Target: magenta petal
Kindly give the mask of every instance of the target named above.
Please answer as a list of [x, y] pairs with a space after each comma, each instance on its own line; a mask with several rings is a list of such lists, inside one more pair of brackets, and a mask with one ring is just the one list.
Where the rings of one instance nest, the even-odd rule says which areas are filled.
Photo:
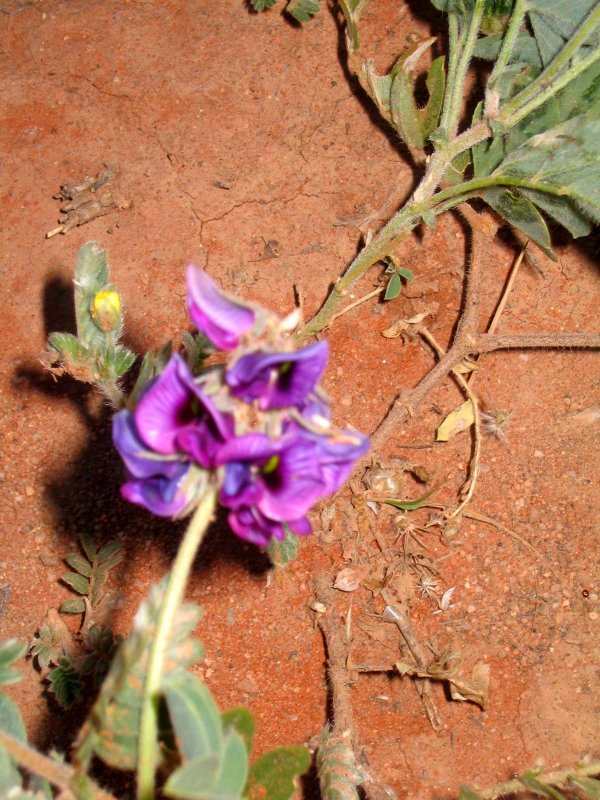
[[294, 440], [280, 452], [278, 465], [272, 472], [261, 475], [261, 482], [264, 487], [264, 493], [257, 503], [258, 509], [268, 518], [280, 521], [296, 520], [304, 516], [316, 501], [326, 493], [327, 489], [320, 470], [315, 446], [312, 442]]
[[188, 370], [181, 356], [174, 355], [161, 373], [142, 396], [135, 410], [135, 418], [138, 431], [146, 445], [161, 454], [173, 454], [177, 452], [176, 438], [185, 422], [186, 412], [193, 396], [187, 382]]
[[199, 330], [220, 350], [231, 350], [238, 346], [241, 336], [253, 326], [255, 319], [254, 311], [242, 302], [220, 291], [211, 278], [201, 269], [193, 265], [189, 265], [186, 272], [188, 292], [188, 309], [191, 319]]
[[281, 523], [270, 520], [265, 517], [256, 508], [242, 507], [230, 513], [228, 519], [230, 526], [236, 535], [244, 540], [260, 546], [267, 546], [273, 537], [280, 540], [284, 539], [284, 532]]

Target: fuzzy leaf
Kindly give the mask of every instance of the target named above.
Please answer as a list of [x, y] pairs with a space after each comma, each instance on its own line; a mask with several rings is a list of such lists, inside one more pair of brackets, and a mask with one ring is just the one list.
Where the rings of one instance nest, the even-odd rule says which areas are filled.
[[530, 200], [543, 211], [568, 230], [572, 237], [575, 238], [588, 235], [592, 230], [592, 226], [587, 218], [576, 206], [573, 202], [561, 197], [533, 190], [522, 189], [521, 194]]
[[70, 554], [65, 559], [68, 565], [78, 572], [81, 575], [87, 578], [91, 577], [92, 573], [92, 569], [91, 565], [87, 559], [77, 554]]
[[414, 82], [404, 70], [400, 68], [393, 80], [390, 93], [390, 110], [393, 123], [401, 137], [408, 145], [419, 150], [423, 150], [425, 141], [421, 127], [421, 120], [414, 96]]
[[37, 636], [32, 639], [30, 646], [30, 652], [32, 656], [36, 657], [39, 665], [42, 670], [46, 670], [50, 664], [58, 664], [60, 659], [65, 655], [65, 649], [59, 632], [54, 627], [47, 625], [42, 625]]
[[[520, 31], [513, 46], [511, 57], [512, 63], [525, 63], [541, 69], [542, 64], [535, 38], [525, 31]], [[499, 53], [501, 44], [504, 36], [500, 34], [493, 34], [479, 38], [475, 44], [474, 51], [474, 56], [491, 61], [495, 61]]]
[[600, 221], [600, 149], [597, 144], [600, 139], [600, 119], [595, 118], [600, 112], [600, 107], [552, 128], [545, 133], [534, 136], [507, 156], [492, 174], [501, 183], [505, 179], [518, 186], [547, 193], [574, 203], [578, 209], [595, 221]]
[[283, 540], [279, 540], [272, 538], [267, 547], [267, 553], [273, 565], [277, 567], [282, 567], [294, 560], [296, 558], [299, 548], [299, 541], [297, 537], [284, 522], [283, 526], [285, 535]]
[[221, 717], [224, 731], [226, 732], [229, 728], [233, 728], [240, 735], [244, 742], [248, 755], [252, 752], [253, 741], [255, 726], [255, 720], [248, 708], [240, 706], [221, 713]]
[[528, 0], [529, 17], [538, 48], [540, 56], [544, 66], [548, 65], [574, 33], [581, 23], [596, 4], [597, 0], [552, 0]]
[[62, 581], [70, 586], [73, 590], [82, 595], [88, 595], [90, 590], [90, 584], [88, 580], [78, 573], [70, 572], [60, 577]]
[[[26, 731], [20, 713], [12, 700], [4, 694], [0, 694], [0, 729], [25, 744], [26, 740]], [[9, 790], [22, 785], [21, 775], [14, 761], [5, 748], [0, 745], [0, 797], [7, 798]]]
[[105, 344], [106, 336], [95, 323], [90, 310], [94, 297], [108, 282], [108, 264], [106, 252], [100, 249], [96, 243], [90, 242], [80, 248], [75, 269], [75, 310], [78, 339], [84, 344], [93, 348]]
[[205, 335], [200, 332], [194, 335], [186, 331], [182, 335], [182, 342], [186, 360], [188, 367], [193, 375], [198, 375], [203, 368], [205, 360], [215, 349]]
[[391, 277], [387, 285], [384, 297], [384, 300], [391, 300], [396, 298], [400, 294], [402, 287], [401, 278], [397, 271], [391, 276]]
[[112, 541], [103, 546], [99, 551], [97, 557], [98, 562], [104, 571], [107, 571], [123, 560], [122, 549], [121, 543], [117, 541]]
[[8, 685], [13, 684], [21, 680], [20, 673], [12, 667], [13, 663], [21, 658], [25, 653], [27, 649], [27, 645], [16, 639], [10, 639], [0, 644], [0, 685]]
[[137, 357], [135, 353], [125, 347], [117, 344], [113, 349], [108, 351], [106, 365], [110, 370], [111, 376], [115, 379], [119, 379], [129, 371], [135, 362]]
[[[149, 597], [141, 606], [136, 615], [132, 633], [118, 648], [96, 702], [79, 736], [76, 757], [86, 767], [95, 753], [106, 763], [118, 769], [135, 770], [141, 705], [141, 693], [145, 678], [149, 650], [164, 596], [166, 584], [164, 580], [158, 585], [151, 588]], [[163, 680], [168, 681], [172, 673], [178, 672], [201, 656], [201, 646], [190, 635], [200, 616], [200, 608], [186, 603], [178, 610], [168, 643]], [[157, 760], [160, 761], [162, 751], [157, 747]]]
[[296, 789], [295, 782], [297, 778], [309, 769], [311, 759], [308, 749], [302, 746], [278, 747], [268, 752], [256, 761], [251, 767], [246, 794], [247, 800], [289, 800], [293, 795]]
[[542, 216], [533, 203], [517, 191], [498, 188], [487, 189], [483, 194], [483, 198], [499, 215], [541, 247], [547, 255], [556, 261], [557, 257], [551, 249], [550, 235], [546, 224]]
[[166, 795], [187, 800], [241, 800], [248, 772], [248, 758], [243, 739], [232, 729], [225, 737], [220, 755], [214, 754], [206, 754], [187, 761], [169, 777], [164, 790]]
[[319, 0], [289, 0], [289, 1], [286, 7], [286, 12], [300, 23], [308, 22], [320, 9], [320, 4]]
[[191, 674], [182, 672], [166, 678], [164, 682], [164, 693], [172, 724], [177, 738], [178, 746], [184, 761], [196, 759], [202, 756], [221, 753], [223, 748], [222, 722], [217, 706], [208, 688]]
[[552, 800], [565, 800], [564, 795], [554, 787], [541, 781], [538, 777], [539, 773], [532, 770], [528, 770], [523, 775], [519, 776], [519, 780], [529, 789], [536, 794], [550, 798]]
[[429, 94], [429, 98], [425, 108], [420, 110], [422, 121], [422, 133], [425, 140], [428, 140], [431, 134], [437, 129], [442, 108], [445, 91], [445, 56], [440, 56], [433, 61], [429, 70], [426, 81], [426, 86]]
[[255, 12], [261, 12], [274, 6], [277, 0], [250, 0], [251, 5]]
[[89, 561], [93, 562], [97, 552], [96, 546], [93, 540], [88, 533], [83, 533], [79, 535], [79, 540], [82, 548]]
[[54, 694], [60, 706], [66, 710], [68, 710], [81, 700], [82, 681], [79, 673], [68, 658], [61, 658], [57, 667], [51, 670], [47, 676], [50, 683], [50, 691]]
[[568, 778], [569, 783], [580, 789], [583, 794], [591, 800], [600, 800], [600, 780], [593, 778], [573, 775]]
[[74, 598], [69, 600], [65, 601], [61, 604], [59, 609], [61, 613], [74, 614], [80, 614], [85, 612], [86, 608], [84, 600], [81, 598]]

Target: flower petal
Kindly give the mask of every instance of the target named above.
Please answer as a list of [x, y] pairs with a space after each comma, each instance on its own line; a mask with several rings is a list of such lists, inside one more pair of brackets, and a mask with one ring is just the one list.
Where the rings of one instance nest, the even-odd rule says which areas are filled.
[[239, 344], [240, 337], [253, 326], [255, 319], [254, 311], [242, 302], [220, 291], [211, 278], [201, 269], [193, 265], [189, 265], [186, 272], [188, 292], [188, 309], [191, 319], [199, 330], [220, 350], [232, 350]]
[[130, 411], [123, 410], [116, 414], [113, 419], [112, 435], [114, 444], [118, 451], [130, 475], [135, 478], [141, 479], [158, 476], [168, 479], [181, 475], [182, 469], [182, 462], [175, 458], [164, 458], [149, 450], [139, 436], [135, 423], [134, 415]]
[[273, 537], [280, 540], [284, 539], [284, 532], [281, 523], [270, 520], [265, 517], [255, 508], [251, 508], [245, 506], [231, 512], [228, 517], [229, 524], [236, 535], [244, 540], [260, 546], [267, 546]]
[[226, 380], [234, 395], [248, 402], [258, 399], [261, 409], [282, 408], [301, 405], [313, 391], [325, 368], [328, 356], [328, 342], [319, 342], [294, 352], [287, 353], [259, 351], [242, 356], [226, 374]]

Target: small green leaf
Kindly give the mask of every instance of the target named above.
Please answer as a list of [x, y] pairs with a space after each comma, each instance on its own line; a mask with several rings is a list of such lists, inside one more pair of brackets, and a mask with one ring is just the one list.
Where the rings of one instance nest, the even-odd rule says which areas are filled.
[[105, 566], [105, 562], [112, 558], [115, 555], [119, 554], [122, 550], [122, 544], [118, 541], [115, 540], [108, 543], [99, 550], [97, 555], [98, 561], [101, 564], [107, 569]]
[[436, 218], [435, 213], [431, 210], [424, 210], [421, 215], [423, 220], [428, 227], [433, 230], [435, 227], [436, 222]]
[[96, 546], [93, 540], [90, 535], [86, 533], [83, 533], [79, 535], [80, 544], [90, 562], [93, 562], [97, 552]]
[[65, 559], [68, 565], [78, 572], [78, 573], [87, 578], [91, 577], [92, 573], [92, 567], [88, 560], [77, 554], [70, 554]]
[[71, 587], [75, 591], [82, 595], [88, 595], [90, 590], [90, 584], [87, 579], [77, 573], [71, 572], [61, 576], [61, 580]]
[[285, 11], [296, 20], [301, 23], [308, 22], [320, 9], [320, 4], [319, 0], [289, 0]]
[[391, 276], [391, 277], [387, 285], [384, 297], [384, 301], [395, 299], [400, 293], [402, 288], [401, 278], [397, 271]]
[[569, 199], [532, 190], [522, 189], [520, 193], [530, 200], [543, 211], [568, 230], [572, 237], [575, 238], [588, 235], [592, 230], [592, 226], [589, 221]]
[[397, 273], [408, 282], [413, 281], [415, 276], [410, 269], [402, 267], [397, 267]]
[[131, 369], [137, 358], [135, 353], [121, 345], [116, 345], [110, 354], [110, 359], [107, 359], [107, 363], [110, 367], [110, 375], [116, 379], [120, 378]]
[[256, 761], [251, 767], [246, 794], [247, 800], [289, 800], [293, 795], [296, 789], [295, 780], [309, 769], [311, 760], [310, 754], [307, 748], [302, 746], [278, 747], [268, 752]]
[[245, 744], [248, 755], [250, 755], [252, 749], [255, 726], [255, 720], [248, 708], [240, 706], [221, 713], [223, 728], [226, 732], [228, 728], [234, 728], [242, 738]]
[[251, 5], [255, 12], [261, 12], [270, 8], [276, 4], [277, 0], [250, 0]]
[[267, 548], [267, 552], [272, 564], [277, 567], [282, 567], [294, 560], [296, 558], [299, 548], [299, 543], [298, 536], [293, 533], [285, 523], [283, 524], [284, 532], [284, 540], [279, 540], [272, 538]]
[[12, 667], [13, 663], [21, 658], [25, 653], [27, 649], [27, 645], [16, 639], [10, 639], [0, 644], [0, 685], [8, 685], [13, 684], [21, 680], [20, 673]]
[[80, 675], [68, 658], [61, 658], [57, 667], [50, 671], [47, 677], [50, 682], [50, 690], [56, 697], [58, 702], [66, 711], [81, 700], [82, 681]]
[[421, 125], [421, 116], [414, 97], [414, 80], [401, 68], [393, 79], [390, 95], [390, 110], [393, 123], [401, 137], [408, 145], [419, 150], [423, 150], [425, 141]]
[[417, 499], [409, 501], [405, 501], [393, 499], [387, 499], [383, 501], [388, 505], [401, 510], [408, 511], [416, 510], [422, 506], [426, 500], [430, 498], [445, 482], [446, 478], [433, 487], [426, 493]]
[[61, 613], [72, 614], [80, 614], [85, 612], [86, 608], [84, 600], [80, 598], [74, 598], [69, 600], [65, 601], [60, 605], [59, 609]]

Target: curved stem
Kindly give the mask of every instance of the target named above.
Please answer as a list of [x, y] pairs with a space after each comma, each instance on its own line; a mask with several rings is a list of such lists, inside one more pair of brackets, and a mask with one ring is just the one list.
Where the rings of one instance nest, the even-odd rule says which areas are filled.
[[197, 552], [211, 519], [216, 503], [216, 487], [209, 485], [193, 515], [179, 548], [170, 576], [150, 652], [143, 693], [139, 735], [137, 774], [137, 800], [153, 800], [155, 785], [157, 722], [157, 703], [162, 673], [170, 632], [173, 625], [176, 613], [182, 601], [190, 572]]
[[492, 72], [488, 81], [488, 88], [491, 89], [496, 81], [501, 75], [507, 65], [509, 60], [522, 23], [525, 16], [526, 10], [525, 0], [515, 0], [515, 2], [509, 24], [503, 39], [501, 47]]
[[[0, 730], [0, 744], [20, 766], [32, 773], [44, 778], [52, 784], [70, 795], [70, 791], [73, 780], [77, 778], [77, 773], [71, 765], [54, 760], [35, 750], [4, 731]], [[86, 790], [94, 800], [117, 800], [114, 796], [97, 786], [90, 778], [86, 778]]]

